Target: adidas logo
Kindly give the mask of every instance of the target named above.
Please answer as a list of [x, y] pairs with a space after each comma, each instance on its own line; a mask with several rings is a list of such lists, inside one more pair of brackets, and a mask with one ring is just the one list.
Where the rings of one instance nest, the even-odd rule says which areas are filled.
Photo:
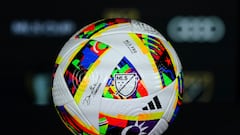
[[153, 100], [147, 103], [149, 104], [141, 109], [145, 110], [151, 110], [158, 109], [162, 108], [162, 107], [159, 100], [157, 96], [153, 97]]

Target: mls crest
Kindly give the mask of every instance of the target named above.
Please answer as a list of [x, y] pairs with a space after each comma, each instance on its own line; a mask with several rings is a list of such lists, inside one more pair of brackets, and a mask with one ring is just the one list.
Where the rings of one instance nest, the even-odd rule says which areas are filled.
[[134, 73], [116, 73], [114, 77], [115, 81], [115, 86], [117, 90], [117, 94], [122, 95], [120, 96], [128, 97], [130, 96], [135, 92], [137, 84], [138, 78], [138, 76]]

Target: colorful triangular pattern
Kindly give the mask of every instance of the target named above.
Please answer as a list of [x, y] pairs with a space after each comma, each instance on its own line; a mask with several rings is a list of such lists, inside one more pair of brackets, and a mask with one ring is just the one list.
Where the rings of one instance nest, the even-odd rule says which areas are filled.
[[174, 69], [174, 64], [169, 55], [169, 51], [168, 53], [167, 50], [164, 46], [162, 42], [159, 38], [152, 36], [144, 34], [135, 34], [137, 35], [139, 39], [141, 39], [144, 44], [149, 50], [154, 60], [154, 61], [158, 68], [161, 79], [163, 86], [164, 87], [168, 86], [176, 77]]
[[[116, 67], [115, 67], [110, 76], [104, 89], [104, 91], [102, 97], [116, 99], [127, 99], [138, 98], [143, 97], [148, 95], [148, 93], [145, 86], [143, 81], [142, 81], [141, 77], [131, 62], [125, 57], [123, 57]], [[134, 78], [130, 78], [130, 77], [126, 80], [121, 88], [126, 87], [127, 87], [127, 83], [132, 83], [134, 82], [133, 79], [136, 81], [134, 89], [129, 93], [132, 95], [125, 96], [122, 94], [120, 93], [124, 93], [121, 90], [117, 89], [116, 84], [116, 80], [119, 75], [127, 75], [129, 74], [134, 75]], [[123, 88], [122, 90], [124, 90]]]

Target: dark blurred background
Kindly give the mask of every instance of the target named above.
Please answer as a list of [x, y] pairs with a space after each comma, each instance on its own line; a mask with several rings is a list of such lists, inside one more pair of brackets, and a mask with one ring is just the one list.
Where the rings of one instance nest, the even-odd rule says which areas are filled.
[[182, 0], [178, 1], [168, 0], [163, 1], [161, 0], [133, 1], [129, 0], [113, 1], [109, 0], [101, 1], [75, 1], [71, 0], [63, 1], [27, 1], [15, 1], [1, 2], [0, 9], [0, 46], [1, 70], [0, 74], [1, 90], [0, 104], [1, 108], [1, 132], [9, 134], [62, 135], [71, 135], [60, 120], [53, 106], [51, 96], [51, 75], [56, 57], [60, 50], [71, 35], [84, 26], [95, 21], [103, 18], [118, 17], [126, 17], [140, 20], [152, 26], [160, 32], [164, 37], [170, 41], [178, 54], [182, 63], [184, 71], [184, 103], [178, 116], [165, 133], [165, 135], [173, 135], [178, 134], [182, 135], [211, 134], [234, 134], [238, 132], [240, 117], [239, 118], [240, 110], [239, 106], [240, 102], [239, 81], [238, 82], [239, 74], [239, 4], [238, 0], [219, 1], [217, 0]]

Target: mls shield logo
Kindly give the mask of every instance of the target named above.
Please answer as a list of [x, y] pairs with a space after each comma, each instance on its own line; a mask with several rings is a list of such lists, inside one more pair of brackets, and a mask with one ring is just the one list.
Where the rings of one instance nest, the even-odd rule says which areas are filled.
[[118, 94], [127, 98], [128, 97], [130, 96], [135, 92], [137, 84], [138, 78], [138, 76], [134, 73], [116, 73], [114, 77], [115, 79], [115, 86], [117, 90], [117, 93], [115, 94]]

